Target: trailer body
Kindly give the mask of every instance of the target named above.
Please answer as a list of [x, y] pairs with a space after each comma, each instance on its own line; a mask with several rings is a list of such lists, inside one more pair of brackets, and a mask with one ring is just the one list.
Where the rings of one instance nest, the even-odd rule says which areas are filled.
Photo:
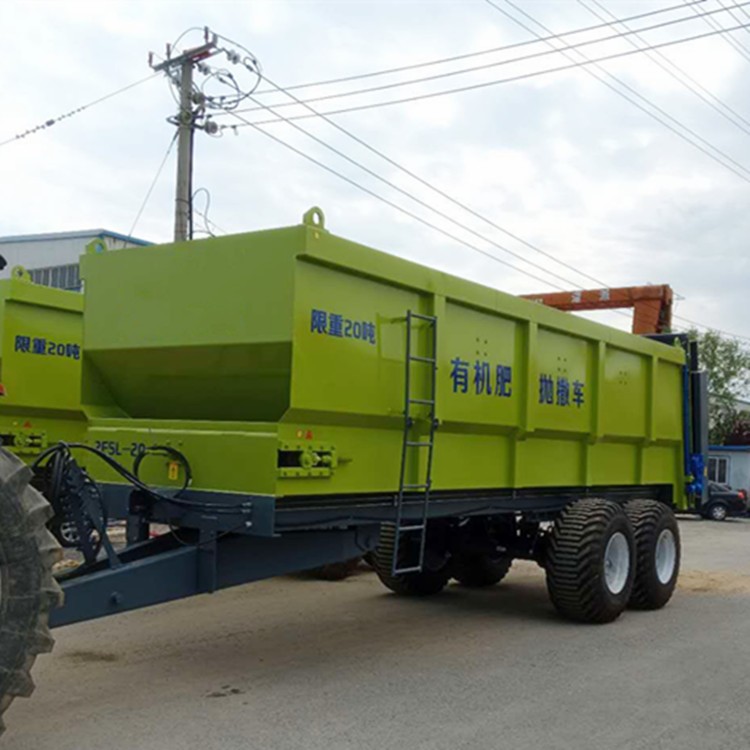
[[[95, 469], [96, 489], [64, 445], [56, 451], [66, 475], [64, 505], [89, 545], [88, 564], [64, 577], [66, 605], [50, 615], [53, 626], [76, 622], [371, 553], [381, 580], [396, 593], [437, 593], [451, 577], [471, 583], [500, 581], [514, 558], [534, 559], [546, 568], [552, 601], [565, 616], [604, 623], [618, 617], [632, 597], [656, 609], [670, 598], [679, 568], [679, 535], [671, 509], [684, 507], [701, 485], [692, 451], [695, 384], [680, 339], [657, 341], [621, 332], [330, 235], [319, 208], [310, 210], [300, 226], [114, 253], [90, 246], [80, 265], [86, 284], [81, 402], [88, 422], [83, 446], [108, 463]], [[100, 499], [119, 517], [127, 515], [135, 544], [117, 552], [109, 542], [95, 506]], [[150, 539], [152, 523], [170, 524], [171, 533]], [[103, 540], [104, 558], [95, 559], [95, 531]], [[651, 551], [635, 553], [636, 535]], [[635, 570], [648, 557], [649, 571]]]
[[[684, 351], [577, 318], [336, 237], [311, 220], [301, 226], [117, 253], [90, 253], [81, 260], [86, 285], [83, 403], [90, 422], [87, 440], [116, 456], [127, 456], [149, 442], [170, 443], [188, 456], [193, 470], [192, 490], [265, 496], [300, 507], [328, 498], [386, 497], [398, 491], [403, 446], [407, 311], [435, 318], [436, 322], [435, 405], [414, 403], [416, 429], [426, 436], [431, 410], [437, 418], [430, 486], [435, 494], [509, 490], [520, 493], [560, 488], [611, 488], [650, 487], [681, 508], [685, 503]], [[412, 400], [429, 401], [432, 362], [410, 362]], [[167, 488], [181, 481], [167, 461], [143, 467], [148, 481]], [[410, 355], [430, 360], [430, 326], [415, 324]], [[426, 452], [413, 451], [407, 458], [407, 479], [425, 475]]]
[[85, 419], [80, 400], [83, 326], [83, 300], [80, 294], [34, 284], [23, 268], [15, 267], [10, 279], [0, 281], [0, 381], [2, 388], [0, 398], [0, 440], [2, 445], [29, 462], [49, 446], [61, 441], [74, 442], [82, 440], [85, 434]]

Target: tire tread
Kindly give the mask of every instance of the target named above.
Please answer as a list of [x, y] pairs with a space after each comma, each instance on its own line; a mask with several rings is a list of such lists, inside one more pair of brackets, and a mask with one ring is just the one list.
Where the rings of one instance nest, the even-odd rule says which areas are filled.
[[50, 610], [62, 604], [63, 598], [62, 591], [52, 575], [52, 567], [62, 556], [61, 549], [44, 524], [52, 517], [52, 510], [41, 494], [29, 485], [32, 472], [21, 460], [4, 449], [0, 449], [0, 735], [4, 730], [2, 716], [16, 697], [28, 697], [35, 687], [30, 673], [37, 655], [51, 651], [53, 642], [48, 623]]
[[546, 562], [548, 591], [555, 607], [565, 617], [578, 621], [593, 623], [607, 623], [617, 618], [624, 607], [615, 607], [601, 595], [603, 585], [600, 559], [603, 553], [602, 546], [606, 531], [618, 516], [624, 516], [622, 509], [615, 503], [601, 499], [586, 498], [567, 506], [556, 520], [549, 542]]
[[394, 576], [392, 572], [392, 563], [396, 539], [396, 533], [394, 524], [382, 524], [381, 527], [379, 543], [373, 556], [374, 569], [380, 580], [386, 587], [396, 594], [404, 596], [428, 596], [440, 592], [447, 584], [449, 577], [445, 570], [435, 571], [425, 570], [419, 573], [402, 574]]
[[[651, 500], [632, 500], [625, 505], [625, 510], [634, 529], [636, 556], [636, 574], [629, 605], [633, 609], [649, 610], [658, 609], [664, 606], [671, 596], [679, 572], [680, 552], [679, 533], [671, 509], [662, 503]], [[648, 580], [652, 565], [652, 541], [663, 521], [671, 517], [670, 525], [673, 525], [677, 545], [677, 556], [675, 574], [670, 585], [655, 593]]]

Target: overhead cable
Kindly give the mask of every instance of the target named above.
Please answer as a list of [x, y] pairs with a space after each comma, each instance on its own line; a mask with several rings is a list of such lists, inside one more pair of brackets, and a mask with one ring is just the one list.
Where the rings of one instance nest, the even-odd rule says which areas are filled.
[[[750, 50], [749, 50], [737, 40], [727, 34], [721, 38], [729, 46], [731, 47], [747, 61], [750, 61]], [[706, 25], [715, 30], [724, 30], [724, 27], [713, 19], [703, 19]], [[689, 0], [685, 0], [685, 6], [692, 5], [693, 4]], [[734, 5], [738, 8], [742, 8], [742, 5]], [[694, 10], [692, 6], [690, 10]]]
[[[552, 40], [605, 28], [610, 24], [601, 23], [554, 34], [541, 40], [526, 40], [487, 49], [466, 53], [374, 71], [329, 79], [302, 83], [285, 86], [286, 92], [309, 88], [315, 88], [393, 74], [482, 56], [538, 44], [541, 41]], [[687, 2], [618, 19], [621, 22], [631, 22], [644, 18], [680, 10], [690, 6], [703, 4], [707, 0], [687, 0]], [[275, 89], [273, 87], [266, 89], [258, 89], [255, 93], [259, 95], [275, 93]]]
[[11, 143], [47, 129], [59, 122], [82, 112], [98, 104], [108, 100], [116, 96], [157, 77], [158, 74], [152, 74], [147, 77], [116, 90], [106, 95], [78, 107], [70, 111], [49, 119], [38, 125], [14, 136], [4, 141], [0, 142], [0, 147], [7, 145]]
[[[656, 65], [690, 91], [719, 114], [745, 133], [750, 135], [750, 122], [744, 117], [714, 94], [659, 50], [653, 50], [645, 53]], [[620, 20], [598, 0], [591, 0], [591, 2], [609, 16], [613, 20], [609, 21], [613, 28], [618, 24], [627, 28], [627, 24]], [[604, 20], [602, 15], [586, 4], [585, 0], [578, 0], [578, 3], [597, 18]], [[636, 32], [635, 38], [646, 44], [649, 43]], [[631, 46], [638, 47], [637, 42], [629, 38], [628, 40]]]
[[135, 217], [127, 236], [132, 236], [138, 222], [145, 208], [156, 185], [163, 169], [174, 146], [177, 140], [178, 133], [176, 130], [172, 137], [162, 160], [159, 165]]
[[[563, 56], [574, 61], [573, 66], [593, 64], [594, 70], [585, 66], [585, 71], [608, 88], [672, 132], [684, 141], [711, 158], [745, 181], [750, 183], [750, 170], [730, 156], [726, 154], [686, 125], [675, 118], [621, 79], [598, 65], [607, 58], [590, 59], [580, 51], [576, 53], [582, 60], [575, 60], [568, 52], [562, 51]], [[485, 0], [489, 5], [536, 37], [540, 37], [539, 33], [491, 0]], [[547, 33], [551, 30], [510, 0], [504, 1]], [[626, 54], [633, 54], [669, 46], [669, 42], [647, 47], [629, 50]], [[724, 33], [724, 31], [713, 31], [711, 35]], [[706, 38], [703, 34], [690, 39]]]
[[537, 276], [504, 260], [473, 244], [447, 231], [389, 199], [364, 186], [347, 176], [305, 152], [264, 129], [236, 112], [229, 112], [232, 116], [241, 121], [247, 126], [251, 127], [277, 143], [292, 151], [303, 158], [390, 207], [458, 243], [467, 247], [480, 254], [532, 278], [541, 283], [557, 289], [561, 291], [565, 291], [564, 287]]
[[[560, 53], [564, 53], [586, 47], [625, 38], [633, 34], [647, 32], [685, 22], [695, 21], [690, 15], [633, 30], [614, 33], [610, 35], [559, 47], [554, 46], [549, 39], [555, 38], [554, 33], [547, 38], [538, 35], [534, 43], [544, 41], [550, 49], [465, 68], [458, 69], [407, 80], [387, 83], [365, 88], [305, 98], [305, 103], [316, 103], [388, 90], [432, 81], [532, 60]], [[702, 36], [697, 36], [653, 46], [665, 46], [683, 41], [691, 41]], [[243, 113], [256, 111], [261, 108], [257, 106], [236, 110]], [[707, 12], [701, 16], [727, 12], [722, 8]], [[276, 105], [283, 108], [291, 107], [295, 104], [291, 102]], [[487, 0], [490, 5], [503, 12], [497, 5]], [[601, 59], [613, 59], [609, 56]], [[627, 53], [632, 55], [634, 50]]]
[[[459, 208], [529, 248], [575, 273], [599, 284], [605, 285], [600, 280], [566, 262], [533, 244], [463, 203], [406, 167], [335, 121], [318, 112], [308, 104], [300, 100], [285, 88], [278, 85], [264, 75], [264, 80], [277, 91], [284, 93], [298, 103], [304, 106], [331, 126], [419, 183]], [[435, 213], [439, 213], [444, 218], [448, 218], [459, 227], [484, 240], [530, 265], [552, 275], [576, 288], [580, 288], [580, 284], [539, 265], [519, 254], [479, 233], [467, 226], [448, 217], [443, 213], [389, 181], [385, 180], [368, 169], [350, 159], [337, 150], [323, 143], [323, 145], [366, 171], [381, 181], [385, 181], [388, 185]], [[322, 141], [297, 125], [289, 121], [289, 125], [299, 130], [320, 143]], [[275, 115], [273, 106], [263, 105], [270, 112]]]
[[[641, 52], [645, 49], [657, 49], [710, 37], [726, 32], [726, 29], [668, 41], [637, 50], [630, 50], [597, 58], [587, 59], [549, 69], [521, 74], [505, 78], [482, 82], [446, 90], [413, 95], [397, 99], [325, 111], [321, 114], [329, 116], [358, 111], [362, 111], [418, 101], [468, 91], [477, 90], [501, 84], [520, 81], [551, 73], [560, 72], [581, 68], [598, 63], [629, 56]], [[718, 158], [706, 148], [692, 141], [685, 135], [668, 123], [663, 122], [657, 115], [627, 97], [624, 93], [617, 90], [618, 94], [626, 98], [637, 107], [672, 131], [684, 140], [747, 182], [750, 182], [749, 170], [740, 164], [738, 169]], [[313, 118], [317, 116], [311, 113], [254, 121], [252, 125], [262, 125]], [[250, 125], [248, 120], [241, 124], [223, 125], [223, 128], [234, 129]], [[615, 90], [613, 86], [605, 82], [607, 86]]]

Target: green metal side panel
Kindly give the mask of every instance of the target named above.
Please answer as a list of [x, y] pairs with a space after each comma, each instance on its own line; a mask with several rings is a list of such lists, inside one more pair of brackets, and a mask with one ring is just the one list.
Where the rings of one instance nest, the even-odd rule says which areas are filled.
[[[403, 425], [406, 311], [435, 315], [438, 321], [437, 417], [433, 485], [436, 490], [655, 484], [672, 485], [676, 501], [683, 497], [682, 434], [682, 351], [569, 315], [385, 254], [329, 234], [323, 227], [309, 225], [120, 253], [88, 254], [81, 265], [87, 288], [83, 395], [91, 421], [89, 440], [111, 442], [119, 449], [158, 437], [184, 450], [195, 467], [196, 488], [293, 496], [395, 492], [398, 483]], [[429, 368], [413, 364], [414, 394], [427, 393]], [[150, 468], [152, 481], [165, 480], [168, 466]], [[418, 332], [415, 352], [428, 353], [427, 339]]]
[[86, 286], [86, 354], [84, 368], [84, 387], [90, 416], [127, 416], [139, 418], [227, 420], [280, 418], [288, 405], [288, 380], [291, 356], [291, 309], [293, 270], [289, 250], [302, 245], [303, 229], [296, 228], [252, 234], [244, 241], [232, 236], [206, 242], [145, 248], [154, 252], [91, 253], [81, 258], [82, 276], [91, 280]]
[[[220, 492], [251, 492], [255, 494], [270, 495], [274, 493], [277, 474], [276, 464], [279, 441], [276, 424], [226, 422], [214, 425], [202, 421], [118, 419], [95, 419], [90, 423], [86, 441], [130, 469], [139, 450], [156, 444], [174, 447], [189, 457], [195, 487]], [[154, 485], [176, 488], [182, 486], [184, 478], [183, 469], [179, 464], [164, 457], [154, 456], [143, 460], [139, 474], [142, 479]], [[106, 482], [121, 482], [120, 476], [102, 462], [92, 461], [86, 467], [94, 470], [96, 480]]]
[[4, 393], [0, 398], [0, 436], [5, 446], [16, 452], [23, 458], [32, 458], [48, 445], [61, 440], [74, 441], [81, 440], [85, 433], [85, 423], [80, 403], [82, 348], [82, 320], [83, 302], [80, 294], [32, 284], [22, 269], [15, 268], [11, 279], [0, 281], [0, 379]]

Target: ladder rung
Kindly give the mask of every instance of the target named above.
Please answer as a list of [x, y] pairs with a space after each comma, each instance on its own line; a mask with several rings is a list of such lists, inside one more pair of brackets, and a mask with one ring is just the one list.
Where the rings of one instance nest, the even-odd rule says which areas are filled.
[[411, 441], [407, 441], [407, 446], [412, 447], [417, 447], [421, 448], [428, 447], [432, 447], [434, 443], [430, 442]]
[[430, 405], [434, 405], [436, 400], [432, 399], [409, 398], [409, 403], [413, 404]]
[[422, 566], [413, 566], [406, 568], [397, 568], [393, 570], [393, 575], [401, 575], [411, 573], [422, 572]]
[[427, 489], [431, 486], [428, 482], [423, 484], [407, 484], [403, 485], [404, 490], [405, 489]]
[[432, 357], [426, 357], [418, 355], [409, 355], [409, 359], [415, 361], [433, 364], [436, 362], [436, 358]]
[[409, 314], [410, 317], [432, 322], [434, 323], [437, 319], [435, 316], [425, 315], [426, 314], [417, 313], [410, 311]]
[[399, 533], [410, 531], [425, 530], [425, 524], [411, 524], [413, 525], [400, 526], [398, 529]]

